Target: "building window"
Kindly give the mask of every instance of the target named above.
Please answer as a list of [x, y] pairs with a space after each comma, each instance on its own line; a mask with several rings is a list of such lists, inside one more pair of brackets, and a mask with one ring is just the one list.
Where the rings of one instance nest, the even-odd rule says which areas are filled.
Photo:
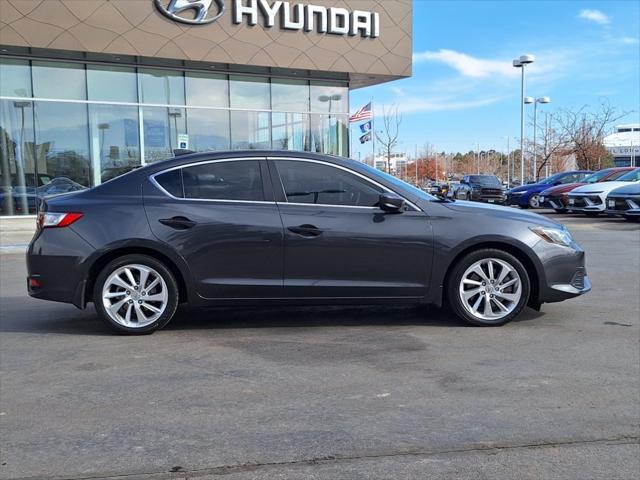
[[170, 107], [142, 107], [144, 146], [144, 158], [146, 163], [151, 163], [169, 158], [173, 156], [173, 151], [178, 148], [178, 134], [186, 134], [186, 114], [185, 109]]
[[229, 84], [227, 75], [219, 75], [191, 72], [186, 72], [186, 95], [187, 105], [191, 106], [229, 108]]
[[31, 69], [27, 60], [18, 60], [1, 58], [0, 61], [0, 96], [32, 98], [31, 79]]
[[337, 86], [328, 82], [311, 81], [310, 89], [311, 111], [321, 113], [348, 113], [348, 87], [344, 86]]
[[136, 73], [133, 68], [93, 65], [87, 67], [87, 76], [88, 100], [137, 103], [138, 97], [136, 77]]
[[230, 124], [229, 111], [225, 110], [195, 109], [187, 109], [187, 128], [189, 144], [189, 149], [196, 151], [206, 151], [225, 150], [230, 148], [229, 122]]
[[140, 87], [140, 102], [148, 104], [173, 105], [185, 105], [185, 90], [184, 77], [182, 72], [168, 70], [150, 69], [139, 69], [138, 76]]
[[32, 69], [33, 81], [33, 94], [35, 98], [59, 99], [70, 100], [86, 100], [86, 83], [85, 68], [83, 64], [55, 62], [44, 62], [34, 61]]
[[93, 175], [93, 184], [99, 184], [129, 171], [141, 163], [139, 139], [139, 123], [138, 108], [134, 106], [106, 105], [91, 104], [89, 108]]
[[310, 107], [309, 98], [310, 93], [308, 81], [297, 80], [273, 79], [271, 85], [272, 108], [274, 111], [297, 112], [308, 112]]
[[310, 129], [310, 143], [309, 150], [314, 152], [331, 154], [336, 155], [346, 155], [348, 151], [348, 116], [335, 116], [311, 114]]
[[37, 164], [37, 173], [52, 179], [63, 177], [86, 187], [92, 186], [91, 177], [87, 109], [87, 104], [52, 102], [35, 102], [36, 127], [35, 136], [35, 156]]
[[231, 149], [271, 149], [271, 143], [270, 114], [266, 112], [238, 111], [231, 111]]
[[269, 110], [271, 105], [270, 96], [269, 79], [264, 77], [238, 76], [230, 75], [230, 104], [231, 108], [264, 110]]
[[308, 150], [310, 142], [309, 135], [309, 115], [300, 113], [286, 113], [274, 112], [272, 115], [272, 145], [274, 149], [281, 150]]

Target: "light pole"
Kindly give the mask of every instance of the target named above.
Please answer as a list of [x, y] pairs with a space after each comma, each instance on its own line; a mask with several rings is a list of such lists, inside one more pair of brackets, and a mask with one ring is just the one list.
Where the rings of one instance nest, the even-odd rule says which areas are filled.
[[521, 177], [521, 185], [524, 184], [524, 117], [525, 83], [525, 66], [532, 63], [536, 60], [533, 55], [523, 55], [513, 61], [513, 67], [517, 68], [521, 68], [521, 89], [520, 112], [520, 143]]
[[510, 156], [511, 158], [510, 150], [510, 138], [511, 137], [507, 136], [506, 137], [502, 137], [502, 138], [507, 140], [507, 187], [510, 188]]
[[533, 178], [534, 182], [537, 182], [537, 145], [536, 141], [537, 125], [537, 104], [547, 104], [551, 102], [549, 97], [544, 96], [536, 99], [534, 103], [534, 122], [533, 145]]

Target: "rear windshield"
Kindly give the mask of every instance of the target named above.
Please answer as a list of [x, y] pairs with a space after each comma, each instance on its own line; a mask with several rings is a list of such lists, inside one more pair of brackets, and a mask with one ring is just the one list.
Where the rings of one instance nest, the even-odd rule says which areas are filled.
[[488, 175], [473, 175], [469, 177], [471, 183], [476, 183], [485, 186], [493, 186], [500, 187], [501, 183], [497, 177]]

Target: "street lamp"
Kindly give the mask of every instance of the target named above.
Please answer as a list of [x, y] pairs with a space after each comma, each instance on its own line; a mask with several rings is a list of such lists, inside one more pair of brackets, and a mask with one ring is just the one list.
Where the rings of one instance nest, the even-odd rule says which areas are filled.
[[513, 67], [517, 68], [521, 68], [521, 89], [520, 112], [520, 143], [521, 165], [521, 185], [524, 184], [524, 116], [525, 94], [525, 66], [532, 63], [536, 60], [533, 55], [523, 55], [513, 61]]
[[549, 97], [545, 96], [544, 97], [540, 97], [535, 100], [534, 107], [534, 124], [533, 147], [533, 179], [535, 183], [537, 180], [537, 145], [536, 141], [537, 123], [537, 104], [549, 104], [551, 101]]

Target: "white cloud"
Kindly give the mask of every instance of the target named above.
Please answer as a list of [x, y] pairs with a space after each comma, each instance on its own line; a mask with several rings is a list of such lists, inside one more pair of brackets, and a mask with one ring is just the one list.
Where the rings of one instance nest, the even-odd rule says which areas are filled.
[[609, 24], [611, 21], [610, 17], [605, 14], [600, 10], [586, 9], [582, 9], [578, 15], [578, 17], [601, 25]]
[[636, 37], [624, 36], [619, 39], [619, 41], [623, 44], [630, 45], [634, 45], [640, 43], [640, 40]]
[[443, 63], [453, 68], [463, 75], [470, 77], [478, 78], [491, 76], [496, 74], [508, 77], [514, 77], [518, 75], [518, 70], [513, 67], [511, 61], [476, 58], [466, 54], [446, 49], [442, 49], [436, 52], [430, 51], [414, 53], [413, 58], [414, 63], [419, 63], [427, 61], [435, 61]]
[[476, 99], [460, 100], [453, 97], [426, 99], [418, 97], [404, 97], [394, 104], [398, 106], [398, 110], [402, 113], [410, 114], [414, 113], [435, 112], [442, 111], [461, 110], [481, 107], [495, 103], [505, 98], [501, 96], [492, 97]]

